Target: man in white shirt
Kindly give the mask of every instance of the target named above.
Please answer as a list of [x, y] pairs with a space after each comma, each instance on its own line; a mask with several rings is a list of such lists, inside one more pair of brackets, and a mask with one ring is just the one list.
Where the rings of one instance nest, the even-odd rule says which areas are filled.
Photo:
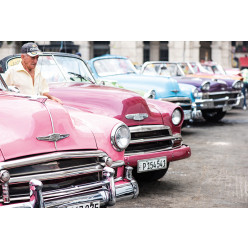
[[38, 61], [39, 55], [43, 54], [39, 49], [36, 43], [30, 43], [23, 44], [21, 51], [21, 59], [22, 59], [20, 63], [14, 66], [9, 67], [4, 76], [5, 81], [8, 86], [15, 86], [19, 89], [21, 94], [30, 95], [42, 95], [47, 97], [50, 99], [62, 104], [61, 100], [49, 94], [49, 88], [47, 83], [45, 79], [42, 75], [40, 71], [36, 66]]

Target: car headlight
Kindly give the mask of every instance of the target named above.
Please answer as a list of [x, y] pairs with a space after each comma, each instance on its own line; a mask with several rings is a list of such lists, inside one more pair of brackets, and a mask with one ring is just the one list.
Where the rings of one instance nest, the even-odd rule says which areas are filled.
[[156, 94], [155, 90], [152, 90], [147, 93], [145, 93], [144, 98], [155, 99], [156, 95]]
[[182, 114], [180, 110], [179, 109], [175, 109], [172, 115], [172, 123], [175, 125], [179, 125], [182, 119]]
[[232, 86], [234, 89], [242, 89], [243, 87], [243, 82], [241, 81], [235, 81]]
[[201, 86], [202, 91], [209, 91], [210, 87], [210, 82], [204, 82]]
[[113, 129], [111, 133], [111, 142], [115, 150], [120, 151], [121, 151], [127, 148], [130, 142], [131, 138], [130, 130], [129, 130], [128, 126], [123, 123], [118, 123]]
[[199, 92], [197, 88], [193, 89], [192, 91], [194, 98], [198, 98], [199, 96]]

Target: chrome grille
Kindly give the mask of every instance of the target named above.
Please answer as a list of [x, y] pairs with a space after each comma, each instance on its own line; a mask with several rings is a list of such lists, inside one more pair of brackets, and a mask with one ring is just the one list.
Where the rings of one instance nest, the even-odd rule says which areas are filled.
[[174, 140], [178, 138], [178, 137], [173, 136], [170, 127], [162, 125], [145, 125], [143, 126], [137, 126], [129, 127], [130, 129], [131, 135], [131, 139], [130, 144], [125, 151], [126, 156], [127, 155], [133, 155], [137, 153], [154, 152], [160, 150], [172, 149], [174, 144]]
[[[97, 182], [102, 180], [102, 170], [105, 165], [103, 158], [107, 156], [107, 154], [101, 151], [73, 151], [69, 152], [58, 152], [13, 160], [12, 161], [0, 162], [0, 168], [8, 170], [11, 176], [9, 182], [9, 190], [11, 202], [16, 202], [26, 200], [29, 198], [29, 188], [28, 184], [31, 179], [36, 179], [42, 181], [44, 194], [49, 191], [58, 190], [63, 190], [69, 187], [73, 188], [84, 184]], [[112, 167], [115, 168], [123, 165], [124, 161], [117, 161], [113, 163]], [[4, 202], [1, 197], [0, 202]], [[2, 195], [1, 188], [0, 193]]]
[[163, 98], [159, 100], [171, 102], [180, 106], [180, 108], [181, 106], [183, 110], [191, 110], [192, 106], [192, 102], [190, 98], [186, 97], [172, 97], [168, 98]]
[[231, 92], [229, 93], [225, 92], [227, 93], [222, 94], [224, 93], [220, 94], [222, 93], [216, 94], [211, 94], [210, 92], [209, 97], [209, 99], [213, 99], [214, 100], [223, 98], [228, 97], [231, 99], [237, 99], [238, 95], [238, 93], [231, 93]]

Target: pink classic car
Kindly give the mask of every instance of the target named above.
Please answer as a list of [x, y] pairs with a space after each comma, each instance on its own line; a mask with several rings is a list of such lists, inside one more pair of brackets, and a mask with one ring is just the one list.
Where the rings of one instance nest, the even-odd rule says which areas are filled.
[[[117, 200], [135, 198], [138, 194], [138, 186], [132, 175], [133, 168], [124, 164], [124, 150], [130, 142], [130, 133], [128, 127], [122, 122], [116, 119], [84, 112], [76, 109], [63, 106], [45, 98], [35, 98], [9, 92], [1, 76], [0, 77], [0, 98], [1, 110], [0, 131], [1, 135], [0, 146], [0, 207], [28, 208], [41, 207], [54, 207], [58, 208], [65, 207], [96, 207], [114, 205]], [[113, 139], [115, 143], [111, 144]]]
[[[91, 113], [112, 117], [124, 122], [129, 127], [131, 134], [131, 139], [130, 144], [125, 151], [125, 165], [135, 167], [134, 176], [138, 179], [151, 181], [156, 180], [164, 176], [168, 169], [170, 162], [190, 157], [191, 153], [190, 147], [183, 144], [181, 133], [181, 128], [183, 121], [183, 112], [181, 107], [175, 104], [167, 102], [163, 102], [151, 99], [146, 100], [139, 95], [131, 91], [102, 85], [96, 85], [95, 80], [84, 61], [76, 55], [61, 53], [44, 53], [39, 59], [39, 64], [42, 74], [47, 80], [49, 84], [51, 94], [61, 99], [65, 105]], [[20, 55], [12, 55], [1, 60], [0, 64], [2, 72], [6, 71], [8, 67], [19, 63], [20, 59]], [[113, 137], [112, 144], [116, 142]], [[101, 122], [98, 120], [96, 124]]]

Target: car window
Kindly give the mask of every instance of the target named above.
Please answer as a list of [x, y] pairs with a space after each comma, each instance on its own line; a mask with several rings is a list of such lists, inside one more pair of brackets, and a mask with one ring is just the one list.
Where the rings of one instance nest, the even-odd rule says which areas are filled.
[[70, 81], [84, 82], [87, 81], [95, 82], [95, 79], [94, 79], [85, 63], [81, 60], [73, 57], [61, 56], [55, 55], [54, 57], [56, 61], [59, 65], [65, 74], [66, 72], [66, 77], [70, 79]]
[[53, 57], [54, 56], [40, 56], [38, 62], [38, 64], [40, 68], [42, 76], [46, 79], [48, 83], [57, 82], [63, 82], [67, 81], [66, 78], [61, 70], [56, 63]]
[[[193, 73], [190, 68], [188, 64], [186, 63], [182, 63], [184, 62], [180, 63], [180, 66], [185, 75], [193, 74]], [[194, 70], [196, 69], [195, 66], [192, 66]]]
[[130, 60], [126, 59], [112, 58], [114, 59], [102, 59], [94, 61], [94, 67], [96, 71], [99, 76], [106, 76], [124, 74], [134, 73], [136, 74], [137, 72], [134, 66], [131, 62]]

